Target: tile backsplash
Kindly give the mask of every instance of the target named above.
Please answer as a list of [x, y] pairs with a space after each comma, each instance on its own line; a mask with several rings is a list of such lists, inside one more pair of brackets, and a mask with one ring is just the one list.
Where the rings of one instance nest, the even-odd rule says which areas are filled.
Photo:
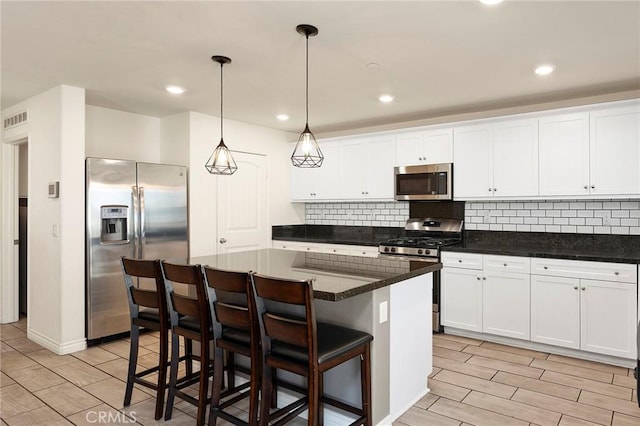
[[405, 223], [409, 216], [409, 202], [393, 202], [327, 203], [307, 203], [305, 209], [305, 224], [328, 225], [366, 226], [404, 227]]
[[[533, 232], [550, 232], [598, 234], [640, 235], [640, 199], [623, 199], [621, 200], [577, 200], [465, 202], [465, 229], [470, 230], [483, 230]], [[380, 226], [403, 227], [409, 216], [409, 202], [347, 202], [343, 203], [307, 203], [305, 209], [305, 224], [364, 226]]]
[[550, 232], [596, 234], [607, 234], [640, 235], [640, 201], [635, 198], [625, 200], [570, 200], [525, 202], [521, 201], [507, 202], [494, 201], [490, 202], [467, 202], [465, 206], [465, 229], [470, 230], [485, 230], [531, 232]]

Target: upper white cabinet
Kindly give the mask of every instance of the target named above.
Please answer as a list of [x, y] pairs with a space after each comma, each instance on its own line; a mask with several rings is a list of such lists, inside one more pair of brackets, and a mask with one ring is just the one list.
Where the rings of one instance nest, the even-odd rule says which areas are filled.
[[537, 196], [538, 192], [538, 128], [536, 119], [523, 119], [519, 120], [508, 120], [454, 128], [454, 198], [459, 199], [472, 198]]
[[453, 128], [441, 128], [438, 129], [399, 134], [396, 138], [397, 150], [396, 166], [401, 166], [427, 164], [449, 163], [453, 162]]
[[366, 138], [339, 143], [338, 155], [340, 163], [339, 170], [339, 184], [337, 188], [340, 192], [340, 199], [357, 200], [362, 199], [393, 200], [394, 196], [394, 167], [396, 155], [395, 137], [378, 137], [376, 138]]
[[591, 180], [590, 185], [591, 193], [597, 195], [635, 195], [640, 194], [640, 106], [637, 102], [632, 105], [614, 108], [604, 108], [592, 111], [590, 115], [590, 147], [591, 155], [590, 160]]
[[302, 168], [291, 166], [291, 197], [292, 201], [314, 201], [334, 199], [339, 197], [339, 164], [338, 153], [338, 149], [335, 143], [320, 144], [321, 149], [325, 158], [321, 167], [317, 168]]
[[590, 191], [589, 168], [589, 113], [573, 113], [542, 117], [539, 121], [539, 195], [546, 196], [569, 196], [588, 195]]

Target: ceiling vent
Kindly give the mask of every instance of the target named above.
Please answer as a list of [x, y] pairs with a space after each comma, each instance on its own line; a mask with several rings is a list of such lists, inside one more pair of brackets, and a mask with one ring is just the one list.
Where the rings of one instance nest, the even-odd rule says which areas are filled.
[[28, 115], [27, 111], [22, 112], [6, 118], [3, 121], [3, 129], [9, 129], [23, 124], [28, 121]]

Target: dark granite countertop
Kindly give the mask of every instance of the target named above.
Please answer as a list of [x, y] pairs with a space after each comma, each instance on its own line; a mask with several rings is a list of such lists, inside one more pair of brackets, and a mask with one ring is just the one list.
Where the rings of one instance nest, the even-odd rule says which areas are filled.
[[274, 249], [263, 249], [250, 251], [208, 256], [191, 257], [187, 263], [207, 265], [223, 269], [241, 271], [253, 271], [267, 275], [296, 280], [313, 279], [314, 298], [329, 301], [338, 301], [361, 294], [421, 275], [437, 271], [442, 268], [442, 263], [414, 262], [406, 260], [383, 258], [374, 258], [318, 253], [313, 253]]
[[620, 235], [548, 233], [522, 232], [488, 231], [465, 231], [463, 244], [444, 247], [441, 251], [463, 252], [515, 256], [565, 259], [621, 263], [640, 264], [640, 236]]
[[279, 240], [337, 244], [372, 246], [378, 246], [380, 242], [398, 237], [402, 235], [405, 230], [401, 227], [382, 227], [360, 226], [324, 225], [303, 225], [290, 225], [272, 226], [272, 240]]

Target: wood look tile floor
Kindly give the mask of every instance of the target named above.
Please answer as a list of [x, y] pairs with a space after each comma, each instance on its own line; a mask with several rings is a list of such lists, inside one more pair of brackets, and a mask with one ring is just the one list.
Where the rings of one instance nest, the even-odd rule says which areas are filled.
[[[499, 426], [506, 425], [548, 425], [571, 426], [587, 425], [640, 426], [640, 416], [632, 370], [624, 368], [449, 335], [433, 335], [433, 370], [429, 383], [431, 392], [394, 422], [394, 426], [457, 425]], [[145, 388], [135, 387], [131, 406], [122, 408], [125, 384], [129, 343], [125, 339], [96, 346], [71, 355], [58, 356], [26, 339], [26, 320], [0, 326], [0, 425], [96, 425], [98, 413], [109, 416], [110, 424], [131, 424], [153, 425], [161, 423], [176, 425], [195, 425], [195, 407], [183, 402], [176, 402], [172, 421], [154, 421], [154, 391]], [[152, 363], [158, 351], [158, 336], [149, 332], [141, 340], [140, 365]], [[236, 413], [246, 416], [247, 402], [243, 400], [234, 407]], [[307, 424], [299, 418], [293, 425]]]

